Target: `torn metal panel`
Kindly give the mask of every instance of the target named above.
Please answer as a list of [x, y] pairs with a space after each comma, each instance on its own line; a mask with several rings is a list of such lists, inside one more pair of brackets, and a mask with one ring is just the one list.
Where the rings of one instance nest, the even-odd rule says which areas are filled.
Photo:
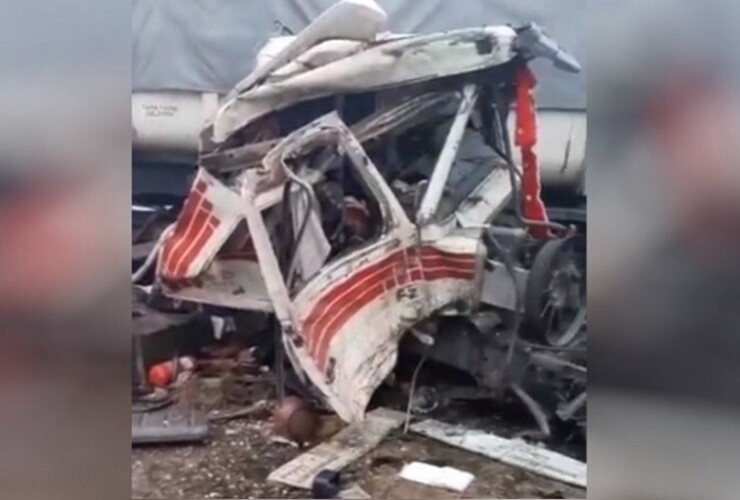
[[354, 40], [342, 39], [330, 39], [322, 42], [314, 46], [299, 56], [293, 61], [277, 69], [270, 74], [267, 81], [272, 82], [276, 82], [325, 65], [353, 54], [361, 50], [367, 46], [366, 42]]
[[293, 322], [293, 310], [287, 288], [284, 282], [280, 266], [271, 243], [270, 235], [261, 212], [255, 204], [255, 197], [254, 186], [246, 183], [241, 186], [244, 210], [249, 231], [253, 239], [255, 251], [266, 287], [269, 296], [273, 304], [274, 311], [281, 326], [285, 329], [290, 329]]
[[388, 133], [399, 134], [412, 127], [419, 124], [440, 113], [440, 109], [444, 109], [459, 99], [459, 91], [439, 91], [437, 92], [426, 92], [418, 95], [413, 92], [393, 103], [382, 107], [376, 112], [351, 127], [351, 131], [361, 143], [374, 139]]
[[368, 251], [327, 267], [297, 296], [296, 305], [300, 327], [300, 337], [290, 339], [286, 346], [298, 362], [297, 368], [305, 372], [340, 417], [346, 421], [362, 420], [365, 408], [375, 390], [395, 365], [398, 342], [406, 327], [410, 326], [417, 315], [415, 309], [420, 293], [419, 287], [413, 284], [406, 285], [408, 271], [404, 263], [408, 255], [396, 240], [385, 240], [372, 246]]
[[201, 168], [198, 174], [173, 230], [165, 239], [159, 253], [157, 275], [165, 287], [164, 291], [171, 297], [198, 303], [214, 304], [237, 309], [271, 312], [273, 308], [249, 233], [246, 229], [244, 206], [239, 194]]
[[166, 290], [168, 296], [182, 300], [205, 304], [216, 304], [222, 307], [243, 310], [273, 312], [273, 304], [267, 290], [259, 265], [255, 262], [234, 259], [224, 261], [216, 260], [200, 277], [197, 285], [182, 286]]
[[384, 11], [372, 0], [341, 0], [325, 11], [300, 33], [286, 44], [287, 46], [270, 59], [263, 58], [263, 62], [246, 78], [237, 84], [232, 92], [232, 97], [246, 91], [263, 80], [274, 71], [295, 59], [321, 41], [332, 39], [372, 40], [385, 22], [387, 17]]
[[503, 168], [495, 168], [476, 188], [473, 192], [462, 201], [455, 213], [456, 222], [462, 227], [474, 227], [491, 223], [497, 215], [499, 215], [509, 202], [512, 195], [512, 188], [508, 172]]
[[[426, 92], [419, 95], [412, 93], [391, 104], [381, 107], [374, 113], [353, 125], [350, 129], [360, 143], [365, 143], [386, 134], [398, 134], [431, 118], [457, 100], [459, 93], [455, 91], [439, 91], [437, 92]], [[200, 165], [208, 169], [221, 172], [237, 169], [259, 168], [264, 157], [273, 149], [288, 137], [247, 144], [222, 151], [207, 153], [200, 156]]]
[[423, 226], [427, 225], [432, 219], [437, 210], [454, 161], [463, 138], [466, 127], [477, 102], [478, 88], [473, 84], [467, 84], [463, 90], [463, 96], [456, 115], [446, 138], [445, 143], [439, 155], [425, 194], [416, 216], [416, 222]]
[[226, 242], [243, 218], [243, 207], [238, 194], [227, 187], [205, 170], [200, 169], [194, 182], [193, 187], [184, 205], [173, 230], [164, 241], [159, 256], [157, 273], [165, 281], [171, 283], [183, 283], [198, 277], [215, 258], [218, 252]]
[[[387, 302], [383, 275], [376, 272], [386, 268], [391, 255], [402, 256], [397, 252], [405, 245], [411, 245], [414, 232], [402, 209], [377, 170], [364, 153], [360, 145], [334, 113], [307, 127], [305, 135], [298, 136], [295, 144], [286, 146], [285, 152], [296, 151], [309, 145], [312, 140], [325, 141], [332, 135], [376, 200], [387, 232], [374, 242], [327, 265], [303, 287], [294, 300], [296, 320], [292, 330], [297, 334], [286, 337], [286, 349], [297, 370], [304, 372], [342, 418], [348, 421], [361, 420], [372, 393], [393, 366], [398, 342], [400, 313], [394, 314], [392, 308], [384, 311], [388, 322], [369, 323], [367, 315], [374, 305], [383, 309]], [[330, 340], [337, 335], [338, 329], [351, 336], [356, 349], [349, 353], [337, 353], [330, 349]], [[374, 273], [376, 285], [363, 294], [359, 288], [354, 293], [350, 290], [352, 283], [372, 286], [364, 277]], [[359, 323], [363, 325], [362, 331], [357, 331]]]
[[513, 269], [516, 277], [516, 285], [512, 280], [511, 276], [503, 263], [491, 260], [486, 263], [483, 279], [483, 286], [481, 294], [481, 301], [486, 304], [513, 311], [516, 310], [516, 303], [518, 290], [524, 290], [526, 285], [527, 279], [529, 274], [527, 270], [519, 267]]
[[468, 429], [432, 420], [425, 420], [409, 427], [412, 431], [460, 448], [498, 460], [509, 465], [516, 466], [546, 477], [585, 488], [587, 484], [587, 465], [581, 462], [549, 450], [519, 440], [503, 438], [483, 431]]
[[[342, 419], [349, 421], [361, 420], [370, 397], [395, 364], [399, 340], [407, 328], [435, 311], [452, 303], [475, 304], [478, 294], [483, 256], [479, 233], [475, 231], [458, 231], [438, 240], [421, 243], [416, 230], [392, 191], [356, 139], [336, 114], [332, 113], [293, 133], [265, 157], [262, 172], [250, 171], [252, 176], [244, 185], [246, 190], [270, 189], [291, 175], [286, 159], [297, 159], [317, 146], [330, 146], [342, 152], [376, 204], [384, 231], [375, 239], [332, 260], [321, 268], [291, 300], [288, 286], [282, 278], [262, 220], [255, 205], [257, 197], [244, 196], [244, 202], [256, 216], [249, 220], [250, 234], [254, 235], [258, 258], [270, 294], [275, 293], [275, 309], [283, 308], [279, 316], [290, 319], [286, 327], [285, 345], [287, 353], [296, 370], [308, 378]], [[263, 262], [261, 251], [269, 259]]]
[[254, 143], [250, 143], [234, 148], [222, 151], [201, 154], [199, 160], [201, 166], [210, 170], [226, 171], [231, 170], [251, 168], [257, 168], [266, 154], [272, 149], [279, 144], [282, 139], [270, 139], [263, 141]]
[[268, 477], [268, 481], [277, 482], [298, 488], [310, 489], [317, 474], [326, 469], [339, 471], [377, 446], [392, 430], [400, 426], [405, 417], [403, 413], [383, 408], [379, 408], [368, 413], [364, 421], [353, 423], [328, 440], [273, 471]]
[[[473, 309], [479, 303], [485, 250], [481, 241], [479, 228], [448, 228], [435, 235], [421, 234], [409, 219], [393, 191], [364, 151], [358, 140], [333, 112], [290, 134], [264, 157], [261, 168], [246, 170], [236, 180], [242, 191], [240, 196], [228, 189], [229, 195], [238, 197], [241, 205], [240, 216], [246, 219], [257, 262], [265, 286], [249, 288], [268, 297], [284, 329], [286, 352], [299, 375], [311, 381], [341, 418], [349, 422], [361, 420], [372, 394], [395, 365], [400, 338], [410, 326], [451, 305], [458, 314]], [[291, 179], [304, 187], [309, 196], [315, 196], [310, 186], [324, 175], [313, 163], [302, 168], [300, 179], [293, 170], [307, 153], [326, 147], [344, 156], [378, 207], [382, 233], [375, 239], [325, 264], [328, 253], [326, 236], [315, 217], [298, 245], [299, 274], [307, 281], [293, 297], [290, 280], [283, 277], [264, 216], [266, 209], [281, 200], [285, 181]], [[228, 295], [228, 288], [218, 288], [205, 279], [199, 289], [182, 292], [180, 296], [230, 307], [250, 306], [264, 310], [256, 299], [250, 305], [244, 292]], [[423, 100], [403, 101], [398, 117], [411, 121], [430, 102], [438, 102], [438, 96], [431, 95]], [[474, 103], [475, 88], [469, 85], [456, 130], [461, 140]], [[308, 211], [301, 203], [308, 199], [302, 194], [293, 197], [294, 229]], [[362, 124], [365, 131], [382, 130], [392, 117], [388, 112]], [[455, 154], [437, 179], [440, 184], [446, 183]], [[236, 279], [243, 281], [251, 274], [237, 271]], [[204, 268], [200, 279], [210, 276]]]
[[242, 93], [238, 97], [227, 100], [218, 112], [213, 124], [212, 142], [221, 143], [235, 132], [267, 114], [299, 102], [335, 94], [363, 92], [420, 82], [474, 71], [505, 63], [513, 59], [516, 54], [515, 48], [516, 32], [507, 26], [490, 26], [492, 27], [462, 29], [428, 35], [411, 36], [378, 43], [352, 55], [316, 69], [304, 72], [276, 83], [267, 83]]

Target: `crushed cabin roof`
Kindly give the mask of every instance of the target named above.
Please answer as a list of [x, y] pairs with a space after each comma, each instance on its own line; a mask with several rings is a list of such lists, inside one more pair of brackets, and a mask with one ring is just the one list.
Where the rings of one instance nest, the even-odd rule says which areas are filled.
[[581, 66], [536, 24], [530, 24], [518, 29], [507, 26], [489, 26], [459, 29], [422, 35], [394, 35], [380, 32], [386, 20], [386, 13], [372, 0], [343, 0], [332, 6], [295, 37], [273, 44], [281, 48], [273, 55], [263, 53], [259, 65], [230, 92], [206, 131], [207, 141], [217, 144], [223, 143], [234, 133], [270, 113], [303, 101], [339, 94], [348, 94], [378, 90], [468, 73], [504, 64], [519, 56], [549, 58], [559, 68], [577, 73]]

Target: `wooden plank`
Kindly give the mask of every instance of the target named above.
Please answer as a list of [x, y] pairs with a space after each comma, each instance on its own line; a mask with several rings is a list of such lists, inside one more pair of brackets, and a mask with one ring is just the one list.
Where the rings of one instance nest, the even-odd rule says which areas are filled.
[[518, 467], [555, 480], [585, 488], [587, 481], [587, 464], [550, 450], [538, 447], [517, 439], [508, 439], [479, 430], [469, 429], [432, 420], [425, 420], [410, 426], [411, 431], [415, 432], [453, 446], [498, 460], [506, 464]]
[[298, 488], [310, 489], [314, 478], [323, 469], [340, 470], [348, 465], [374, 448], [394, 429], [400, 426], [405, 417], [403, 413], [383, 408], [379, 408], [367, 414], [364, 421], [351, 424], [342, 430], [326, 442], [322, 443], [273, 471], [268, 477], [268, 481], [277, 482]]

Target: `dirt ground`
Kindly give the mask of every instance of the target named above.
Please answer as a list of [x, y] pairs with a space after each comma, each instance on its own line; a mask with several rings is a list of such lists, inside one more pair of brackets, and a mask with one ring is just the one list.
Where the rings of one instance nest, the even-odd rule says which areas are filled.
[[[246, 418], [212, 423], [210, 438], [204, 444], [136, 447], [132, 449], [132, 497], [139, 499], [232, 498], [307, 498], [311, 493], [278, 484], [268, 483], [266, 479], [270, 472], [303, 452], [294, 445], [275, 439], [269, 419], [269, 412], [265, 411]], [[451, 447], [427, 438], [412, 434], [405, 435], [399, 430], [389, 435], [378, 447], [342, 471], [342, 484], [349, 485], [356, 483], [374, 498], [404, 499], [415, 498], [439, 499], [444, 498], [586, 498], [585, 490], [558, 483], [484, 457]], [[462, 493], [428, 487], [397, 478], [405, 462], [421, 461], [440, 466], [452, 466], [476, 475], [473, 483]], [[200, 406], [209, 411], [221, 407], [217, 397], [197, 385]]]

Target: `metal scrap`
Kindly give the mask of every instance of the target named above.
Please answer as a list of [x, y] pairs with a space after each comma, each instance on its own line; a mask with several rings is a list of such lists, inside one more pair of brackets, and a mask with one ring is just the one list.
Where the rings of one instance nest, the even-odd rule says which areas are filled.
[[[581, 272], [576, 240], [563, 225], [550, 222], [541, 199], [539, 165], [533, 149], [537, 140], [531, 57], [545, 57], [564, 70], [577, 71], [580, 66], [536, 25], [467, 28], [423, 35], [380, 35], [385, 14], [373, 0], [340, 1], [294, 37], [263, 51], [253, 72], [234, 88], [201, 135], [200, 168], [179, 218], [157, 249], [156, 285], [172, 298], [235, 311], [259, 311], [274, 318], [275, 336], [263, 335], [273, 343], [278, 398], [283, 400], [283, 351], [299, 380], [347, 423], [361, 423], [373, 393], [395, 368], [399, 352], [418, 352], [418, 338], [425, 339], [429, 359], [466, 371], [489, 396], [500, 396], [511, 389], [532, 409], [544, 434], [549, 435], [553, 411], [528, 396], [531, 384], [548, 386], [569, 421], [583, 405], [562, 406], [584, 391], [585, 361], [573, 353], [583, 344], [585, 274]], [[510, 109], [516, 113], [516, 144], [527, 159], [525, 169], [515, 164], [508, 129]], [[409, 336], [422, 322], [433, 325], [425, 335]], [[522, 206], [537, 207], [536, 215]]]
[[464, 428], [432, 420], [425, 420], [411, 426], [412, 431], [454, 446], [498, 460], [504, 463], [524, 469], [546, 477], [585, 488], [587, 484], [587, 465], [571, 458], [543, 448], [529, 444], [521, 440], [506, 439], [493, 434], [482, 431]]

